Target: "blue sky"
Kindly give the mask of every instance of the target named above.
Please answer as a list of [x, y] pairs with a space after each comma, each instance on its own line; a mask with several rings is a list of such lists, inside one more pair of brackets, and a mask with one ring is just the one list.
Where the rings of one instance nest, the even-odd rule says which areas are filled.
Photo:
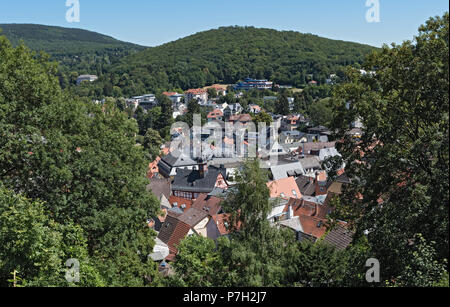
[[80, 23], [68, 23], [65, 18], [67, 9], [65, 0], [0, 0], [0, 23], [32, 23], [80, 28], [98, 32], [123, 40], [147, 46], [154, 46], [205, 30], [222, 26], [237, 25], [245, 25], [283, 30], [291, 30], [307, 33], [311, 33], [330, 38], [364, 43], [376, 46], [393, 42], [399, 43], [414, 36], [420, 24], [424, 23], [430, 16], [441, 15], [450, 8], [447, 0], [380, 0], [380, 23], [367, 23], [365, 16], [367, 11], [366, 0], [322, 0], [318, 1], [306, 0], [172, 0], [80, 0]]

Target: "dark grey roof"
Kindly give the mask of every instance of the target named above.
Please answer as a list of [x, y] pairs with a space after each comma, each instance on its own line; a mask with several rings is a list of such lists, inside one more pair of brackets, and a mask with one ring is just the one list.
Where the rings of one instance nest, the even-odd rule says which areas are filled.
[[208, 193], [212, 192], [215, 187], [216, 182], [219, 175], [221, 173], [225, 179], [226, 177], [226, 168], [218, 168], [213, 166], [209, 166], [208, 170], [203, 178], [201, 178], [199, 170], [192, 170], [178, 169], [177, 174], [172, 182], [172, 190], [175, 191], [196, 192], [199, 193]]
[[197, 162], [192, 159], [187, 155], [177, 150], [173, 152], [166, 156], [162, 157], [161, 161], [165, 162], [168, 165], [172, 167], [178, 167], [189, 166], [197, 164]]
[[339, 225], [333, 229], [328, 233], [324, 239], [324, 241], [330, 244], [335, 246], [337, 249], [342, 250], [346, 249], [352, 242], [353, 238], [353, 233], [345, 228], [345, 227]]
[[296, 183], [302, 195], [309, 196], [314, 196], [315, 194], [315, 186], [314, 179], [310, 177], [304, 176], [300, 176], [296, 181]]
[[319, 169], [321, 168], [320, 161], [318, 157], [311, 157], [307, 158], [301, 159], [299, 161], [302, 166], [304, 170], [311, 169]]
[[303, 155], [309, 155], [311, 151], [318, 151], [322, 149], [329, 148], [334, 148], [336, 144], [336, 142], [311, 142], [307, 143], [303, 143], [298, 147], [301, 147]]
[[351, 182], [347, 175], [345, 173], [343, 174], [338, 177], [337, 177], [335, 181], [337, 182], [350, 184]]
[[290, 176], [294, 176], [293, 177], [304, 174], [304, 171], [302, 166], [300, 162], [295, 162], [293, 163], [285, 164], [273, 166], [271, 168], [272, 175], [274, 180], [278, 180], [286, 178]]
[[158, 166], [160, 173], [166, 177], [169, 177], [171, 173], [173, 168], [178, 167], [183, 167], [192, 166], [197, 164], [197, 162], [192, 159], [187, 155], [177, 150], [168, 155], [163, 157], [162, 158], [158, 164]]
[[183, 214], [183, 210], [181, 208], [177, 207], [174, 207], [170, 209], [169, 208], [168, 213], [171, 214], [173, 216], [178, 216]]

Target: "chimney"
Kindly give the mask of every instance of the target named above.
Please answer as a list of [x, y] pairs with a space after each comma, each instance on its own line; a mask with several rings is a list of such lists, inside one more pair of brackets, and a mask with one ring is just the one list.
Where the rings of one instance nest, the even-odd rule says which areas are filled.
[[327, 194], [327, 186], [326, 188], [327, 182], [327, 175], [325, 171], [320, 171], [316, 172], [316, 190], [315, 192], [316, 196], [325, 195]]
[[293, 209], [292, 204], [288, 204], [288, 213], [287, 218], [288, 220], [294, 218], [294, 213]]
[[200, 158], [199, 161], [199, 172], [200, 178], [205, 178], [207, 171], [208, 173], [208, 168], [207, 164], [204, 160]]

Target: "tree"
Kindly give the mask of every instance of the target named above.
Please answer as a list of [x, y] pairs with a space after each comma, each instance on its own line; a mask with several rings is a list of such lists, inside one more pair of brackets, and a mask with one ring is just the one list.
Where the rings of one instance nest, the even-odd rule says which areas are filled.
[[296, 258], [295, 258], [295, 271], [297, 274], [297, 282], [302, 285], [314, 287], [334, 286], [342, 281], [348, 268], [348, 254], [344, 251], [338, 251], [332, 246], [320, 241], [317, 244], [307, 240], [302, 241]]
[[277, 103], [276, 102], [275, 111], [276, 113], [282, 115], [288, 115], [290, 112], [290, 108], [288, 99], [285, 94], [282, 94], [279, 99]]
[[163, 145], [163, 140], [157, 130], [151, 129], [148, 129], [144, 137], [144, 141], [143, 145], [145, 149], [149, 152], [151, 161], [155, 160], [158, 155], [159, 155], [161, 150], [160, 150], [162, 143]]
[[236, 175], [236, 187], [230, 192], [224, 205], [226, 212], [233, 212], [234, 221], [233, 226], [240, 222], [242, 223], [242, 233], [246, 235], [251, 235], [259, 236], [259, 232], [267, 222], [266, 218], [272, 209], [272, 205], [269, 200], [270, 193], [266, 183], [269, 177], [267, 172], [260, 167], [259, 160], [249, 160], [242, 166], [242, 170]]
[[82, 229], [72, 223], [65, 225], [58, 224], [50, 218], [48, 212], [45, 212], [44, 203], [37, 201], [32, 201], [5, 189], [0, 185], [0, 243], [2, 247], [0, 251], [0, 286], [7, 286], [7, 281], [11, 272], [16, 271], [21, 281], [20, 286], [70, 286], [65, 277], [65, 262], [70, 259], [77, 259], [80, 264], [80, 282], [72, 285], [85, 286], [104, 286], [104, 283], [88, 254], [87, 244]]
[[224, 203], [225, 212], [234, 212], [230, 221], [232, 226], [241, 224], [239, 231], [232, 232], [229, 245], [224, 242], [219, 246], [226, 269], [226, 276], [222, 278], [223, 286], [276, 286], [287, 285], [292, 282], [292, 259], [294, 259], [296, 252], [295, 236], [291, 231], [272, 227], [267, 218], [274, 204], [269, 201], [270, 195], [269, 190], [266, 185], [268, 174], [260, 168], [259, 160], [245, 162], [241, 171], [237, 176], [237, 184]]
[[265, 112], [263, 111], [255, 115], [252, 115], [252, 116], [253, 121], [256, 125], [261, 122], [262, 123], [266, 123], [267, 126], [271, 126], [270, 125], [273, 121], [272, 117], [268, 114]]
[[[218, 281], [217, 277], [222, 269], [221, 262], [221, 256], [216, 249], [216, 245], [213, 240], [196, 235], [192, 235], [181, 241], [180, 245], [178, 247], [178, 253], [173, 266], [176, 274], [175, 280], [178, 280], [179, 285], [193, 287], [212, 287], [217, 285]], [[170, 284], [174, 281], [169, 278]]]
[[[335, 210], [336, 215], [354, 225], [360, 238], [366, 233], [372, 256], [382, 263], [382, 279], [393, 285], [430, 285], [440, 279], [449, 254], [448, 214], [449, 178], [449, 112], [449, 62], [449, 16], [446, 12], [442, 17], [432, 18], [419, 28], [419, 33], [413, 42], [407, 41], [400, 45], [384, 46], [382, 50], [371, 55], [363, 67], [367, 71], [374, 71], [374, 73], [363, 75], [358, 71], [348, 69], [346, 81], [337, 87], [333, 97], [333, 130], [338, 130], [338, 149], [347, 165], [347, 175], [354, 180], [341, 197], [341, 205]], [[359, 140], [354, 140], [346, 133], [357, 118], [362, 119], [364, 136]]]
[[187, 113], [184, 115], [178, 117], [177, 120], [179, 122], [184, 122], [188, 124], [190, 128], [191, 126], [192, 128], [193, 124], [194, 115], [201, 115], [202, 124], [203, 126], [206, 122], [206, 118], [207, 114], [206, 113], [200, 106], [197, 100], [193, 99], [188, 102], [187, 109]]
[[[0, 181], [11, 191], [22, 194], [29, 199], [43, 201], [47, 211], [55, 222], [66, 225], [72, 222], [83, 229], [86, 237], [90, 256], [109, 262], [111, 269], [126, 275], [126, 267], [117, 266], [117, 254], [122, 246], [133, 246], [139, 239], [139, 234], [145, 231], [146, 219], [158, 210], [158, 200], [146, 190], [147, 181], [145, 175], [148, 164], [142, 148], [135, 146], [135, 135], [138, 131], [137, 124], [112, 104], [97, 105], [88, 100], [74, 98], [62, 91], [55, 76], [56, 65], [48, 62], [48, 57], [44, 55], [35, 55], [22, 45], [14, 49], [4, 37], [0, 37]], [[152, 248], [155, 233], [148, 232], [145, 250]], [[156, 272], [141, 260], [141, 269], [150, 275]]]
[[213, 98], [217, 98], [218, 95], [216, 89], [212, 88], [210, 88], [206, 91], [208, 92], [208, 97]]
[[170, 136], [170, 128], [174, 121], [173, 118], [173, 111], [172, 102], [167, 96], [163, 95], [159, 95], [157, 98], [159, 106], [160, 106], [161, 110], [161, 114], [157, 120], [155, 122], [155, 129], [161, 131], [161, 134], [163, 138]]
[[309, 106], [308, 113], [309, 116], [314, 123], [316, 125], [329, 126], [333, 116], [333, 112], [331, 108], [329, 107], [329, 103], [330, 99], [326, 98], [328, 99], [323, 99], [316, 102], [314, 102]]

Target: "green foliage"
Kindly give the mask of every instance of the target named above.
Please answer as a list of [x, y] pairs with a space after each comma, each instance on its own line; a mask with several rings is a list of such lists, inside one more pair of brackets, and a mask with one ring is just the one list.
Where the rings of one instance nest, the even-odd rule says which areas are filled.
[[329, 126], [333, 116], [333, 112], [329, 105], [330, 98], [326, 98], [312, 103], [309, 106], [308, 112], [307, 113], [315, 125]]
[[201, 117], [201, 123], [203, 126], [206, 122], [207, 114], [205, 109], [200, 107], [200, 106], [197, 100], [193, 99], [187, 103], [187, 111], [185, 115], [180, 116], [179, 115], [175, 122], [183, 122], [189, 125], [189, 127], [193, 127], [194, 121], [194, 116], [196, 115], [200, 115]]
[[275, 110], [276, 114], [285, 115], [289, 115], [290, 113], [289, 103], [287, 98], [286, 95], [281, 95], [278, 101], [279, 102], [276, 102]]
[[281, 84], [291, 84], [298, 87], [306, 85], [306, 75], [311, 74], [316, 75], [318, 80], [327, 78], [329, 74], [334, 73], [341, 67], [354, 64], [362, 61], [365, 55], [376, 48], [354, 43], [331, 40], [308, 34], [303, 34], [291, 31], [279, 31], [267, 29], [259, 29], [251, 27], [223, 27], [218, 29], [202, 32], [158, 47], [150, 48], [124, 58], [121, 62], [114, 66], [95, 84], [87, 85], [91, 88], [103, 88], [104, 84], [110, 83], [121, 88], [124, 95], [130, 96], [145, 92], [157, 92], [173, 88], [181, 88], [185, 90], [191, 88], [199, 88], [216, 83], [232, 84], [249, 76], [265, 78]]
[[298, 275], [298, 280], [300, 284], [306, 285], [312, 287], [318, 287], [335, 286], [342, 281], [348, 268], [348, 254], [344, 251], [338, 251], [333, 247], [322, 242], [314, 243], [310, 241], [306, 240], [301, 242], [299, 251], [295, 260], [295, 271]]
[[270, 125], [273, 121], [272, 117], [268, 114], [265, 112], [263, 111], [255, 115], [252, 115], [253, 122], [257, 125], [257, 123], [266, 123], [267, 126], [271, 126]]
[[143, 145], [145, 149], [149, 152], [151, 161], [154, 161], [161, 151], [160, 148], [163, 143], [163, 140], [160, 135], [158, 131], [155, 130], [150, 128], [151, 129], [148, 129], [144, 137], [144, 143]]
[[68, 71], [77, 72], [77, 75], [84, 74], [91, 74], [102, 75], [106, 70], [108, 66], [119, 61], [122, 57], [144, 49], [144, 47], [129, 43], [119, 41], [107, 36], [93, 32], [84, 30], [41, 25], [25, 24], [0, 24], [0, 28], [13, 45], [16, 46], [22, 41], [31, 49], [35, 51], [44, 51], [51, 55], [52, 60], [60, 62], [62, 73], [59, 74], [62, 87], [68, 86], [69, 83], [75, 84], [74, 80], [69, 78]]
[[[382, 265], [381, 277], [392, 285], [428, 286], [440, 279], [441, 269], [446, 263], [449, 256], [449, 176], [449, 95], [449, 37], [449, 16], [447, 12], [443, 17], [431, 18], [420, 30], [414, 42], [407, 41], [400, 45], [384, 46], [381, 51], [370, 56], [362, 68], [368, 71], [376, 70], [376, 74], [361, 75], [358, 71], [347, 70], [347, 82], [343, 83], [336, 89], [333, 99], [333, 128], [339, 130], [338, 138], [344, 140], [338, 148], [347, 164], [347, 175], [354, 180], [341, 197], [341, 205], [336, 212], [343, 219], [352, 223], [360, 236], [367, 230], [367, 237], [373, 257], [378, 259]], [[357, 118], [362, 119], [364, 135], [360, 141], [353, 140], [346, 133]], [[354, 195], [362, 195], [361, 200]]]
[[193, 235], [182, 241], [178, 247], [178, 252], [176, 261], [173, 266], [179, 279], [184, 287], [211, 287], [217, 284], [219, 272], [222, 268], [220, 261], [221, 257], [216, 249], [216, 245], [213, 240], [199, 236]]
[[[142, 254], [152, 248], [154, 233], [147, 231], [145, 220], [158, 210], [158, 201], [147, 192], [145, 175], [148, 164], [142, 148], [135, 146], [135, 134], [139, 131], [135, 121], [130, 119], [113, 104], [97, 105], [90, 101], [73, 98], [61, 90], [55, 76], [56, 66], [48, 62], [45, 56], [36, 56], [22, 45], [14, 49], [4, 37], [0, 37], [0, 181], [9, 189], [30, 199], [43, 201], [46, 211], [55, 222], [67, 226], [72, 222], [83, 229], [90, 255], [106, 263], [115, 274], [126, 277], [129, 269], [131, 275], [136, 276], [135, 281], [122, 280], [124, 285], [138, 285], [137, 280], [144, 284], [155, 272], [155, 264], [148, 263], [146, 256], [140, 256], [132, 266], [118, 256], [127, 254], [134, 255], [138, 252], [137, 245], [142, 245]], [[108, 273], [106, 278], [109, 285], [113, 280]], [[48, 235], [49, 241], [59, 234]], [[48, 264], [53, 269], [57, 262]], [[56, 242], [48, 242], [52, 247]], [[119, 284], [115, 279], [114, 286]], [[49, 280], [49, 286], [54, 280]]]
[[21, 286], [69, 286], [65, 278], [65, 261], [74, 258], [80, 260], [80, 282], [77, 286], [103, 286], [104, 283], [88, 254], [87, 245], [82, 229], [72, 223], [61, 225], [52, 220], [44, 208], [44, 203], [37, 201], [32, 201], [0, 187], [0, 243], [2, 247], [0, 251], [0, 286], [5, 286], [11, 272], [18, 271]]
[[272, 205], [269, 200], [270, 196], [270, 192], [266, 184], [269, 177], [267, 171], [260, 168], [259, 160], [249, 160], [242, 166], [242, 170], [236, 175], [236, 184], [234, 189], [229, 194], [224, 204], [225, 212], [232, 212], [234, 221], [232, 224], [237, 224], [238, 221], [242, 222], [243, 226], [242, 230], [245, 235], [251, 235], [258, 236], [263, 228], [268, 223], [263, 217], [267, 217], [272, 209]]

